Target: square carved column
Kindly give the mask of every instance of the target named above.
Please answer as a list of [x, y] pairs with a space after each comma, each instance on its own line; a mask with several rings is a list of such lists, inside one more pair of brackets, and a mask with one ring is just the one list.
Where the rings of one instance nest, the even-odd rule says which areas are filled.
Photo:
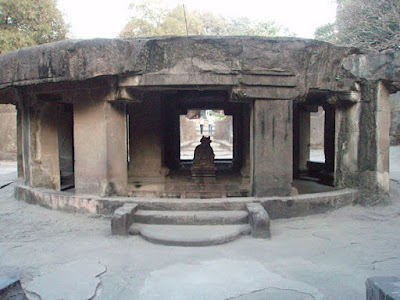
[[[22, 125], [22, 132], [17, 134], [20, 136], [21, 141], [19, 142], [23, 152], [22, 167], [23, 165], [23, 176], [26, 184], [32, 187], [41, 187], [60, 190], [60, 175], [58, 149], [57, 124], [57, 106], [47, 102], [39, 101], [31, 106], [23, 105], [21, 109], [21, 114], [18, 118]], [[33, 97], [29, 94], [23, 94], [23, 97]]]
[[291, 194], [291, 188], [293, 168], [292, 163], [293, 140], [292, 135], [292, 100], [276, 100], [272, 101], [262, 100], [256, 100], [254, 104], [252, 128], [252, 173], [253, 195], [257, 197], [272, 196], [285, 196]]
[[16, 108], [17, 130], [16, 134], [17, 140], [17, 162], [18, 178], [24, 178], [24, 171], [23, 152], [23, 148], [22, 150], [23, 145], [23, 141], [22, 122], [22, 113], [21, 106], [19, 103], [17, 106], [16, 104]]
[[307, 163], [310, 159], [311, 128], [310, 121], [310, 112], [304, 109], [299, 111], [299, 117], [299, 162], [298, 167], [300, 172], [307, 172]]
[[125, 106], [123, 105], [89, 98], [84, 101], [77, 101], [74, 105], [74, 140], [75, 162], [75, 185], [76, 193], [101, 195], [106, 196], [123, 193], [127, 183], [127, 147]]

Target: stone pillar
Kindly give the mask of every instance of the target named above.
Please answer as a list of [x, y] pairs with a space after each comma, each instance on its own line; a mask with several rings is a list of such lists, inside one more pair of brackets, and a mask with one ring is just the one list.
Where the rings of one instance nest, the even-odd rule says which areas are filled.
[[106, 196], [116, 193], [118, 194], [123, 193], [127, 183], [127, 155], [126, 118], [124, 106], [112, 104], [106, 101], [96, 100], [88, 96], [88, 99], [74, 103], [74, 140], [75, 162], [75, 187], [76, 193], [85, 194], [92, 194]]
[[17, 149], [17, 162], [18, 174], [18, 178], [22, 178], [24, 177], [23, 160], [23, 148], [22, 150], [23, 145], [22, 136], [23, 138], [22, 127], [22, 112], [20, 104], [16, 104], [17, 112], [17, 131], [16, 135]]
[[299, 122], [299, 153], [298, 170], [301, 172], [307, 172], [307, 163], [310, 159], [310, 147], [311, 139], [310, 141], [311, 136], [310, 119], [310, 112], [304, 110], [300, 108], [299, 115], [298, 114]]
[[30, 116], [31, 112], [28, 106], [21, 97], [19, 104], [20, 104], [21, 118], [21, 123], [20, 125], [22, 129], [21, 145], [22, 151], [23, 174], [24, 182], [26, 185], [30, 185], [31, 172], [30, 171], [30, 142]]
[[385, 193], [389, 193], [390, 178], [389, 177], [389, 164], [390, 139], [389, 135], [391, 122], [390, 121], [390, 114], [391, 110], [390, 105], [389, 92], [382, 82], [379, 82], [377, 90], [377, 106], [376, 115], [377, 137], [377, 149], [376, 156], [377, 154], [376, 177], [376, 187], [378, 191]]
[[335, 181], [334, 185], [340, 187], [347, 187], [345, 186], [353, 187], [357, 186], [357, 182], [359, 175], [359, 154], [360, 132], [360, 114], [363, 103], [352, 103], [354, 104], [340, 105], [336, 106], [335, 113], [335, 164], [336, 166], [334, 176]]
[[243, 149], [241, 153], [242, 153], [243, 158], [242, 159], [242, 167], [240, 171], [241, 175], [245, 178], [249, 178], [250, 176], [251, 163], [250, 152], [250, 148], [251, 139], [250, 135], [251, 119], [251, 111], [250, 107], [247, 105], [243, 107], [243, 114], [242, 123], [239, 125], [243, 127], [242, 136], [242, 141], [240, 141], [242, 144]]
[[334, 172], [335, 145], [335, 107], [332, 105], [325, 105], [324, 108], [325, 112], [324, 129], [324, 143], [325, 165], [325, 171], [332, 173]]
[[125, 195], [126, 185], [127, 187], [128, 169], [128, 159], [127, 161], [128, 153], [127, 144], [126, 103], [107, 103], [107, 156], [108, 178], [108, 184], [115, 193], [119, 195]]
[[[390, 145], [389, 140], [390, 118], [390, 108], [389, 93], [382, 82], [371, 82], [362, 87], [362, 96], [364, 101], [361, 113], [360, 122], [360, 159], [359, 163], [360, 169], [359, 183], [361, 187], [366, 193], [367, 196], [374, 193], [385, 194], [389, 194], [389, 151]], [[371, 201], [375, 201], [373, 198]]]
[[31, 129], [35, 129], [31, 133], [31, 147], [33, 140], [36, 147], [33, 147], [35, 156], [31, 162], [32, 174], [31, 182], [34, 187], [38, 186], [51, 188], [56, 190], [60, 190], [60, 174], [59, 163], [58, 140], [58, 128], [57, 107], [56, 103], [46, 102], [39, 104], [39, 109], [32, 120], [33, 124], [31, 122]]
[[293, 149], [292, 126], [292, 100], [277, 100], [273, 101], [261, 100], [256, 100], [254, 104], [252, 128], [252, 175], [253, 195], [257, 197], [272, 196], [285, 196], [291, 194], [292, 172], [292, 153]]
[[[150, 178], [155, 181], [156, 179], [163, 180], [165, 174], [163, 174], [163, 123], [161, 107], [161, 99], [157, 96], [147, 99], [141, 103], [134, 104], [130, 106], [130, 159], [129, 174], [130, 176], [139, 180], [146, 178]], [[173, 139], [171, 131], [167, 139]], [[173, 122], [173, 120], [168, 120], [169, 122]]]
[[[34, 187], [43, 187], [58, 190], [60, 189], [60, 176], [58, 152], [57, 121], [57, 104], [49, 102], [39, 102], [33, 106], [28, 106], [24, 105], [22, 108], [22, 137], [23, 159], [23, 165], [25, 184]], [[29, 102], [26, 98], [24, 101]]]
[[365, 203], [378, 201], [380, 197], [374, 197], [378, 194], [389, 194], [389, 148], [390, 108], [389, 93], [385, 86], [380, 82], [366, 82], [361, 87], [361, 102], [351, 104], [343, 105], [337, 108], [336, 117], [336, 182], [338, 186], [359, 187], [364, 195], [359, 199]]

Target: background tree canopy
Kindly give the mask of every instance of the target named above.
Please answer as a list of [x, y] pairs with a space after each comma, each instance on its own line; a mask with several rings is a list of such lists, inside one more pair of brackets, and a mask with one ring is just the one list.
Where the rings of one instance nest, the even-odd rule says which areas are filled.
[[[208, 12], [193, 10], [184, 10], [183, 5], [178, 5], [172, 9], [168, 9], [162, 6], [161, 3], [155, 0], [151, 1], [137, 0], [130, 5], [132, 16], [130, 20], [119, 34], [120, 37], [148, 36], [167, 35], [202, 35], [255, 35], [266, 36], [289, 35], [288, 30], [279, 25], [274, 21], [268, 21], [264, 22], [258, 21], [253, 21], [245, 17], [227, 19], [221, 16]], [[185, 14], [186, 16], [188, 33], [186, 29]]]
[[61, 12], [57, 9], [55, 0], [0, 0], [0, 53], [24, 47], [55, 41], [64, 40], [68, 31], [68, 27], [64, 21]]
[[378, 50], [385, 50], [387, 49], [400, 50], [400, 0], [337, 0], [337, 9], [336, 24], [328, 24], [320, 27], [316, 30], [315, 37], [317, 39], [340, 44], [354, 46], [362, 48], [372, 48]]

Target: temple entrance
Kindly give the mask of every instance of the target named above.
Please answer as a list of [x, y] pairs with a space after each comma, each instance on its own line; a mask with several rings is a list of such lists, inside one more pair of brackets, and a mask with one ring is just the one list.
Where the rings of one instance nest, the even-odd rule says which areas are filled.
[[[145, 93], [141, 102], [133, 103], [127, 106], [129, 159], [128, 164], [128, 195], [135, 196], [146, 196], [188, 198], [207, 198], [249, 196], [251, 192], [250, 183], [250, 106], [246, 103], [234, 103], [229, 101], [229, 96], [226, 91], [198, 91], [178, 90], [173, 92], [157, 93], [149, 91]], [[209, 140], [214, 154], [213, 165], [214, 171], [198, 169], [193, 160], [196, 147], [200, 145], [203, 136]], [[204, 181], [200, 178], [203, 173], [212, 178]]]

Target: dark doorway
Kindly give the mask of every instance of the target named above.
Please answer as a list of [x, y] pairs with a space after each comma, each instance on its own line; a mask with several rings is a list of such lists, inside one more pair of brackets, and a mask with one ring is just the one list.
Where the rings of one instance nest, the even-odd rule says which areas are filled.
[[60, 178], [60, 182], [61, 190], [66, 190], [70, 189], [74, 187], [74, 155], [73, 122], [73, 104], [60, 103], [58, 106], [58, 144], [59, 156]]

